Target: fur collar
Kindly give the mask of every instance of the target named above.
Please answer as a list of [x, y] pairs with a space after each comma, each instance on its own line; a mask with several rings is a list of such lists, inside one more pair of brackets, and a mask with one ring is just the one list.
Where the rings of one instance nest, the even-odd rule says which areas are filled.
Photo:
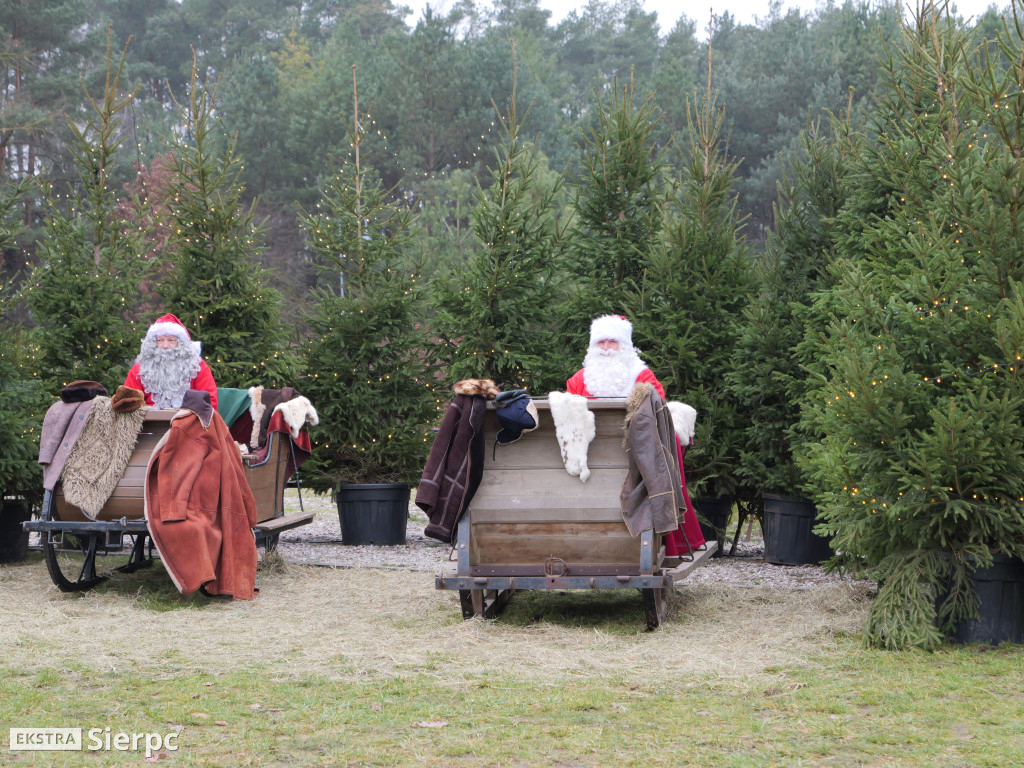
[[635, 414], [640, 407], [655, 389], [651, 383], [647, 382], [638, 382], [632, 389], [626, 401], [626, 414], [624, 422], [624, 426], [627, 430], [630, 423]]
[[[694, 437], [697, 412], [692, 406], [678, 401], [669, 401], [664, 404], [668, 410], [672, 420], [674, 431], [684, 445], [689, 445]], [[624, 429], [628, 430], [629, 424], [639, 408], [655, 390], [652, 384], [648, 382], [639, 382], [634, 387], [626, 401], [626, 414], [624, 422]]]

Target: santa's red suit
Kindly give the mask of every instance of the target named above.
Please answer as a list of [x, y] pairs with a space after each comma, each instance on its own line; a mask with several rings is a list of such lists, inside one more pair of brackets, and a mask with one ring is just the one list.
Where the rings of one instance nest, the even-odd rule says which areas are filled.
[[[638, 356], [632, 344], [632, 325], [626, 318], [616, 315], [607, 315], [595, 319], [591, 325], [590, 344], [584, 366], [566, 381], [567, 393], [589, 397], [627, 397], [638, 382], [650, 383], [664, 400], [666, 395], [663, 387], [654, 374]], [[665, 534], [666, 556], [677, 556], [701, 547], [705, 541], [686, 487], [683, 459], [685, 450], [677, 434], [677, 449], [685, 511], [678, 530]], [[618, 352], [603, 353], [598, 350], [598, 342], [609, 339], [619, 342]]]
[[[195, 390], [205, 390], [209, 392], [213, 409], [217, 409], [217, 386], [211, 370], [207, 364], [201, 357], [198, 342], [192, 342], [185, 326], [175, 315], [168, 313], [157, 319], [149, 328], [143, 343], [143, 349], [146, 350], [146, 342], [154, 340], [159, 336], [173, 336], [178, 339], [180, 345], [189, 345], [190, 350], [194, 348], [194, 357], [198, 364], [198, 372], [191, 378], [188, 388]], [[141, 370], [138, 358], [127, 375], [124, 386], [143, 391], [147, 405], [154, 406], [155, 402], [150, 389], [146, 386], [145, 377]], [[178, 397], [178, 402], [174, 407], [179, 407], [182, 399]]]

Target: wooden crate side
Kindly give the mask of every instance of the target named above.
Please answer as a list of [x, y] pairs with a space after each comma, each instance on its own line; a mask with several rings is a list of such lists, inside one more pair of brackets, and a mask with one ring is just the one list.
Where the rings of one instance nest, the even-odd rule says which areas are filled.
[[245, 475], [256, 502], [257, 510], [257, 521], [262, 522], [272, 519], [283, 511], [283, 491], [285, 486], [289, 443], [287, 438], [275, 433], [268, 460], [257, 467], [246, 467]]
[[510, 523], [477, 524], [472, 526], [470, 557], [470, 565], [507, 565], [511, 566], [542, 565], [550, 558], [559, 558], [570, 564], [594, 564], [637, 565], [640, 559], [641, 543], [639, 538], [631, 538], [622, 523], [600, 523], [587, 522]]

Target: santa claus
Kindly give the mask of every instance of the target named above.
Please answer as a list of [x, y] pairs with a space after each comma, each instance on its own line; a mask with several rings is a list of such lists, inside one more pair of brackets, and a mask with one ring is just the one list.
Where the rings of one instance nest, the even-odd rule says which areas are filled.
[[567, 381], [567, 393], [590, 397], [628, 397], [637, 382], [646, 382], [652, 384], [661, 396], [665, 397], [664, 388], [652, 372], [639, 356], [632, 343], [632, 323], [621, 315], [605, 315], [592, 320], [589, 346], [581, 369]]
[[212, 408], [217, 408], [217, 387], [210, 368], [201, 357], [201, 344], [192, 341], [183, 323], [174, 314], [165, 314], [150, 326], [142, 342], [140, 352], [124, 383], [126, 387], [144, 391], [147, 405], [161, 409], [180, 408], [184, 395], [189, 389], [209, 391]]
[[[666, 400], [664, 388], [653, 373], [639, 356], [632, 343], [632, 325], [628, 319], [619, 315], [605, 315], [592, 320], [589, 345], [582, 368], [567, 381], [567, 393], [589, 397], [628, 397], [637, 383], [644, 382], [651, 384], [662, 398]], [[686, 450], [677, 431], [677, 455], [682, 483], [682, 492], [685, 508], [678, 529], [665, 534], [666, 556], [680, 556], [703, 546], [705, 542], [686, 487], [683, 459]], [[687, 437], [687, 447], [693, 439]]]

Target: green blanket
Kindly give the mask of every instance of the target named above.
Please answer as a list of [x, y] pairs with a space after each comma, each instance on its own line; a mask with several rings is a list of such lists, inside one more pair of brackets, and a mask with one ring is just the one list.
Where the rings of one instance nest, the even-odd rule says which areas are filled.
[[244, 413], [248, 411], [251, 403], [248, 389], [218, 388], [217, 392], [218, 402], [218, 411], [229, 428], [233, 425], [236, 420]]

